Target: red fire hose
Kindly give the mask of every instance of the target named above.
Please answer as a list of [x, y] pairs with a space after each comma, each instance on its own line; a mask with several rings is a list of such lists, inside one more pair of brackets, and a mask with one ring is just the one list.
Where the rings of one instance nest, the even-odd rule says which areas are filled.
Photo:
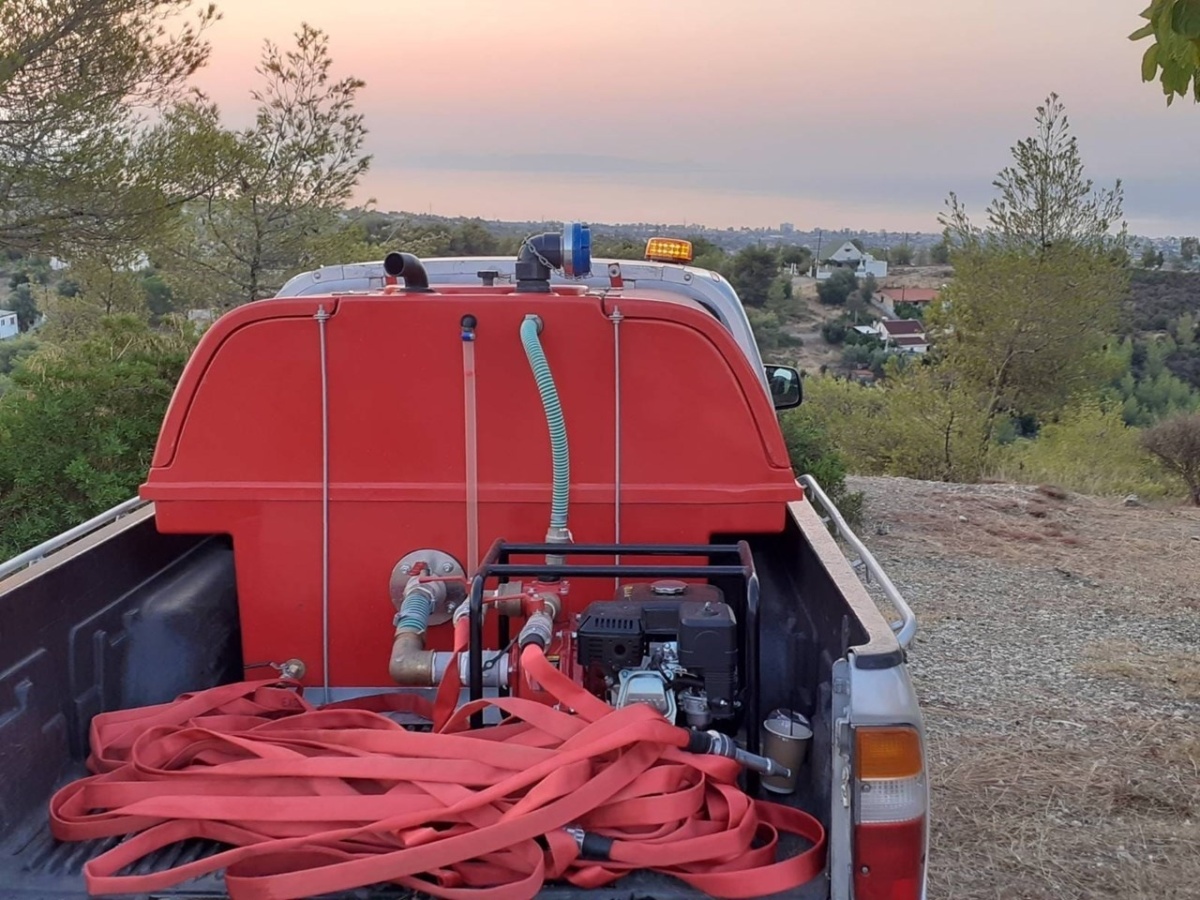
[[[317, 708], [303, 699], [298, 685], [276, 681], [243, 682], [182, 696], [170, 704], [96, 715], [91, 726], [90, 775], [63, 788], [51, 799], [51, 830], [59, 840], [78, 841], [118, 835], [132, 836], [86, 864], [84, 874], [91, 895], [157, 892], [222, 868], [232, 900], [286, 900], [388, 882], [449, 900], [523, 900], [534, 897], [547, 880], [564, 880], [583, 889], [603, 886], [638, 868], [668, 874], [715, 898], [751, 898], [793, 889], [817, 876], [823, 868], [825, 835], [819, 822], [801, 811], [748, 797], [736, 784], [739, 766], [729, 759], [686, 752], [689, 734], [643, 703], [615, 710], [561, 674], [534, 645], [521, 656], [522, 669], [574, 715], [534, 701], [506, 698], [477, 701], [452, 710], [458, 684], [443, 684], [437, 711], [408, 695], [388, 694]], [[175, 868], [140, 876], [115, 874], [150, 854], [191, 837], [223, 842], [233, 848]], [[513, 717], [497, 727], [466, 731], [467, 717], [490, 705]], [[433, 718], [433, 732], [406, 729], [383, 713], [403, 709]], [[812, 846], [796, 856], [776, 861], [780, 833], [799, 835]]]

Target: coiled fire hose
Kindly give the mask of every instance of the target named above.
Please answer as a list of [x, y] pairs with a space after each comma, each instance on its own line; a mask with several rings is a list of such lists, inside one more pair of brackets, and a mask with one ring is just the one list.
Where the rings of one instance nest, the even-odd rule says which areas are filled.
[[[520, 698], [484, 699], [455, 708], [458, 666], [452, 663], [434, 706], [405, 694], [385, 694], [316, 708], [303, 699], [299, 684], [275, 681], [242, 682], [186, 695], [164, 705], [97, 715], [92, 721], [89, 768], [94, 774], [65, 786], [50, 800], [51, 832], [64, 842], [131, 835], [83, 867], [91, 895], [155, 892], [222, 869], [232, 900], [285, 900], [389, 883], [450, 900], [527, 900], [549, 880], [564, 880], [583, 889], [605, 886], [632, 870], [647, 869], [671, 875], [714, 898], [749, 898], [785, 891], [810, 881], [823, 870], [825, 834], [819, 822], [797, 809], [749, 798], [736, 784], [739, 766], [728, 758], [686, 752], [690, 731], [673, 725], [644, 703], [615, 710], [561, 674], [534, 644], [522, 651], [521, 666], [569, 712]], [[118, 875], [121, 870], [180, 841], [199, 838], [233, 845], [230, 850], [150, 874]], [[466, 731], [469, 716], [491, 705], [512, 717], [497, 727]], [[434, 720], [434, 732], [408, 730], [384, 713], [417, 712]], [[811, 845], [803, 853], [777, 861], [780, 833], [797, 834]], [[465, 646], [465, 629], [456, 629], [458, 652]]]

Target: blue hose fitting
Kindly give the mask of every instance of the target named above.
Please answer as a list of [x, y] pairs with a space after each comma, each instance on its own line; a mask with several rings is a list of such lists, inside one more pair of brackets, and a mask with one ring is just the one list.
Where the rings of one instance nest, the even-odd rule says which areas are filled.
[[433, 585], [438, 583], [422, 584], [414, 577], [406, 588], [399, 610], [394, 618], [394, 626], [397, 631], [407, 631], [422, 635], [427, 631], [430, 617], [432, 613], [438, 591]]

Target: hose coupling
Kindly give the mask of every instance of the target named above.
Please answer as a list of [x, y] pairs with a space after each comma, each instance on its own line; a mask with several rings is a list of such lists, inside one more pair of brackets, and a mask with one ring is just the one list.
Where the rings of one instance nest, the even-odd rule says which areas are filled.
[[605, 861], [611, 859], [611, 855], [614, 839], [602, 836], [593, 832], [589, 832], [576, 825], [570, 825], [562, 829], [573, 838], [580, 852], [580, 858], [595, 861]]
[[791, 778], [791, 770], [781, 765], [772, 759], [748, 752], [739, 746], [732, 737], [713, 730], [704, 732], [691, 730], [689, 743], [686, 748], [689, 752], [726, 757], [734, 760], [744, 767], [769, 777]]
[[[573, 543], [573, 537], [568, 528], [564, 525], [551, 525], [546, 533], [545, 542], [548, 544], [568, 544]], [[565, 565], [565, 555], [556, 555], [547, 555], [546, 562], [549, 565]]]
[[544, 650], [549, 646], [553, 636], [554, 620], [552, 613], [544, 609], [532, 613], [527, 619], [518, 636], [518, 646], [522, 649], [532, 643], [536, 643]]
[[412, 632], [418, 634], [424, 634], [428, 628], [429, 620], [434, 608], [444, 603], [446, 594], [446, 583], [437, 581], [422, 582], [419, 577], [414, 576], [409, 579], [404, 590], [403, 598], [393, 622], [397, 632]]

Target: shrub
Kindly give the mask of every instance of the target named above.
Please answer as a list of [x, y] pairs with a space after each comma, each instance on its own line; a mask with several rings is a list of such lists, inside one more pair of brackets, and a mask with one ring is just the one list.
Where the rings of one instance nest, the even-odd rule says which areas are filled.
[[851, 294], [859, 289], [858, 280], [852, 270], [839, 268], [831, 274], [829, 278], [817, 284], [818, 297], [821, 303], [827, 305], [844, 305]]
[[1157, 459], [1165, 470], [1183, 482], [1187, 488], [1192, 504], [1200, 508], [1200, 412], [1166, 420], [1142, 435], [1142, 446]]
[[809, 378], [806, 383], [805, 412], [825, 431], [844, 457], [850, 471], [865, 474], [890, 475], [930, 480], [975, 481], [982, 472], [984, 450], [982, 414], [976, 399], [927, 366], [902, 366], [897, 359], [886, 363], [887, 382], [879, 386], [864, 386], [853, 382], [829, 378]]
[[196, 337], [187, 328], [179, 332], [153, 331], [133, 317], [104, 318], [98, 331], [84, 341], [66, 346], [45, 345], [21, 362], [12, 373], [12, 386], [0, 399], [0, 558], [7, 558], [133, 495], [146, 472], [164, 413]]
[[847, 339], [848, 329], [844, 322], [834, 320], [824, 323], [821, 328], [822, 337], [829, 343], [835, 345], [843, 343]]
[[802, 345], [802, 340], [785, 331], [780, 317], [776, 312], [747, 306], [746, 311], [748, 319], [761, 355], [765, 357], [778, 350]]
[[772, 282], [767, 295], [766, 309], [776, 314], [781, 321], [797, 317], [802, 311], [803, 304], [800, 298], [794, 296], [791, 276], [781, 275]]
[[793, 469], [797, 476], [807, 474], [814, 477], [853, 528], [861, 524], [863, 505], [863, 493], [849, 491], [845, 483], [846, 465], [844, 458], [835, 447], [828, 433], [803, 406], [781, 415], [781, 427], [788, 447]]
[[1169, 487], [1140, 446], [1140, 430], [1126, 426], [1118, 407], [1104, 405], [1094, 399], [1069, 410], [1055, 421], [1043, 425], [1035, 439], [1020, 439], [994, 452], [991, 474], [999, 479], [1024, 483], [1051, 482], [1080, 493], [1117, 496], [1132, 493], [1147, 497], [1163, 497], [1169, 492]]

